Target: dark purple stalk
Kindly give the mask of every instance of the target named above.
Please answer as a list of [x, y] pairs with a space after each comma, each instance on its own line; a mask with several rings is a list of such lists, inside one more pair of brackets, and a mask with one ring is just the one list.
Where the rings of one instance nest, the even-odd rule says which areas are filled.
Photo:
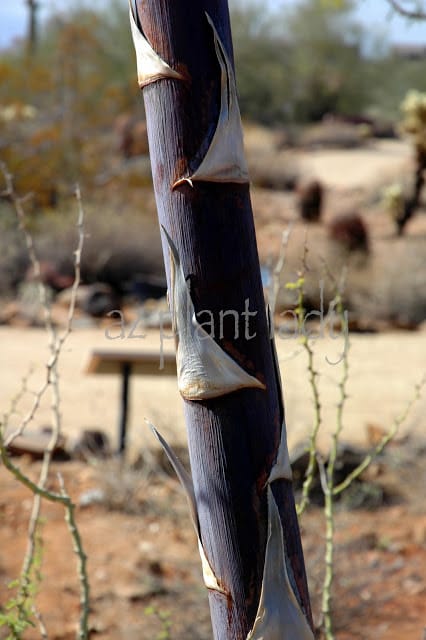
[[[202, 544], [215, 574], [226, 593], [208, 590], [215, 640], [245, 640], [253, 625], [259, 602], [268, 529], [266, 491], [265, 485], [277, 455], [283, 417], [283, 411], [275, 372], [265, 308], [248, 184], [196, 181], [192, 186], [186, 182], [173, 188], [175, 181], [194, 172], [204, 158], [216, 128], [220, 107], [220, 67], [214, 46], [212, 30], [205, 16], [208, 12], [232, 61], [232, 48], [228, 10], [226, 0], [145, 0], [137, 0], [137, 8], [141, 29], [157, 54], [183, 76], [183, 80], [163, 79], [148, 84], [143, 88], [154, 186], [160, 224], [168, 233], [177, 249], [198, 320], [201, 324], [213, 319], [209, 332], [224, 351], [248, 373], [266, 385], [266, 390], [248, 388], [207, 400], [184, 400], [191, 466]], [[273, 492], [280, 511], [291, 583], [308, 621], [312, 625], [302, 550], [291, 481], [283, 479], [273, 482]], [[170, 291], [170, 250], [162, 231], [165, 264]], [[221, 311], [236, 311], [239, 319], [235, 327], [235, 314], [225, 315], [220, 333]]]

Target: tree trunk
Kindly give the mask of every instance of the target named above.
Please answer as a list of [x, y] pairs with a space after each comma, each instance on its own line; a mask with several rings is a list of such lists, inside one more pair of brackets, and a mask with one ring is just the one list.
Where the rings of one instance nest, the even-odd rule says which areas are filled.
[[28, 22], [27, 45], [27, 51], [29, 56], [35, 55], [37, 44], [38, 39], [37, 22], [37, 15], [38, 5], [37, 0], [26, 0], [28, 8]]
[[[247, 176], [240, 146], [239, 115], [234, 91], [233, 60], [227, 0], [136, 0], [133, 29], [138, 61], [139, 84], [143, 87], [154, 186], [162, 237], [171, 308], [177, 337], [178, 384], [184, 400], [195, 505], [193, 517], [199, 537], [215, 639], [220, 640], [242, 640], [259, 637], [269, 628], [267, 638], [310, 638], [312, 622], [302, 551], [287, 458], [283, 409], [264, 301]], [[282, 590], [273, 603], [269, 584], [275, 581], [269, 570], [276, 556]], [[298, 618], [298, 623], [281, 621], [286, 599], [294, 602], [288, 617]]]

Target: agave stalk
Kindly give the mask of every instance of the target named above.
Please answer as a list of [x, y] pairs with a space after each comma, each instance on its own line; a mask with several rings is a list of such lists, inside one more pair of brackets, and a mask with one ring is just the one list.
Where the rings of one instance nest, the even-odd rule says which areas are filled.
[[235, 81], [229, 17], [226, 0], [180, 0], [138, 0], [129, 9], [136, 52], [139, 84], [143, 90], [154, 185], [177, 349], [178, 386], [183, 399], [192, 474], [184, 470], [165, 441], [157, 434], [187, 492], [199, 544], [205, 583], [208, 593], [215, 640], [298, 640], [313, 639], [311, 613], [299, 529], [295, 510], [278, 367], [263, 296]]

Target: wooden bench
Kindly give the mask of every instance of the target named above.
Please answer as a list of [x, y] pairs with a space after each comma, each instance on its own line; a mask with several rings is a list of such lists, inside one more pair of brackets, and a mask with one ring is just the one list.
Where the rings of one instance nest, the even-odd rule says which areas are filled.
[[121, 374], [121, 402], [119, 418], [119, 452], [123, 453], [126, 446], [126, 441], [129, 399], [129, 382], [131, 374], [150, 376], [176, 376], [176, 361], [174, 353], [166, 352], [160, 354], [159, 352], [114, 350], [95, 349], [92, 353], [85, 373], [92, 374]]

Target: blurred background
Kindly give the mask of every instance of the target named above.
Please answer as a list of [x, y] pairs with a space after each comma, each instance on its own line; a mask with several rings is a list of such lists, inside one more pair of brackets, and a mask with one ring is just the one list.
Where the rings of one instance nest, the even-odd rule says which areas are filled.
[[[230, 2], [239, 96], [253, 190], [253, 201], [264, 282], [280, 250], [281, 234], [291, 220], [295, 223], [284, 280], [294, 279], [307, 223], [313, 247], [311, 254], [313, 281], [308, 287], [308, 302], [314, 307], [319, 301], [318, 270], [323, 259], [337, 275], [344, 264], [351, 264], [347, 300], [356, 324], [380, 321], [413, 326], [424, 320], [424, 224], [421, 215], [425, 157], [421, 150], [425, 124], [421, 93], [426, 90], [426, 21], [402, 17], [388, 1], [312, 0], [260, 3], [239, 1]], [[23, 0], [0, 7], [0, 154], [13, 176], [18, 194], [29, 194], [26, 204], [32, 230], [43, 257], [43, 276], [54, 296], [71, 283], [74, 202], [72, 196], [77, 180], [84, 193], [88, 238], [82, 264], [84, 284], [102, 283], [101, 293], [95, 290], [96, 305], [87, 309], [99, 316], [123, 303], [127, 295], [139, 302], [164, 295], [164, 278], [151, 181], [143, 102], [136, 81], [134, 52], [129, 33], [127, 3], [123, 0], [69, 3], [66, 9], [53, 0]], [[8, 301], [27, 295], [31, 280], [27, 257], [8, 203], [0, 200], [0, 298]], [[24, 310], [2, 306], [3, 322]], [[284, 291], [279, 294], [279, 309], [288, 308], [292, 301]], [[407, 263], [404, 272], [393, 270], [395, 254]], [[397, 238], [409, 233], [415, 236], [409, 246]], [[407, 97], [405, 113], [400, 107]]]
[[[94, 349], [173, 351], [160, 240], [151, 176], [143, 100], [137, 84], [135, 57], [129, 26], [127, 1], [0, 0], [0, 159], [12, 176], [36, 249], [55, 327], [67, 327], [77, 241], [75, 183], [80, 184], [85, 212], [85, 240], [73, 328], [60, 357], [62, 431], [70, 464], [59, 467], [77, 500], [89, 553], [93, 589], [93, 632], [106, 639], [177, 638], [204, 640], [211, 637], [208, 612], [184, 500], [172, 479], [165, 479], [168, 465], [150, 452], [155, 443], [142, 419], [153, 421], [186, 461], [186, 439], [181, 400], [173, 377], [132, 376], [128, 423], [128, 470], [87, 447], [86, 435], [100, 434], [117, 451], [120, 386], [119, 375], [87, 375], [87, 362]], [[392, 0], [304, 0], [230, 1], [237, 81], [251, 183], [251, 194], [264, 287], [275, 303], [277, 349], [283, 375], [289, 447], [294, 465], [315, 423], [307, 360], [293, 322], [298, 290], [287, 286], [304, 274], [304, 308], [311, 318], [304, 327], [311, 332], [322, 410], [318, 447], [326, 453], [336, 426], [336, 408], [342, 400], [341, 381], [346, 332], [333, 312], [333, 299], [345, 273], [343, 300], [350, 328], [349, 377], [341, 437], [344, 468], [376, 445], [409, 404], [425, 366], [426, 334], [426, 19], [402, 17]], [[426, 563], [426, 519], [424, 503], [425, 397], [410, 411], [388, 453], [377, 461], [349, 506], [380, 510], [339, 514], [338, 572], [336, 617], [339, 640], [420, 638], [426, 614], [425, 581], [418, 570]], [[19, 426], [32, 409], [36, 390], [43, 387], [49, 355], [38, 286], [18, 222], [0, 173], [0, 408], [10, 429]], [[71, 623], [64, 625], [63, 611], [74, 611], [76, 590], [70, 589], [70, 560], [63, 550], [62, 515], [49, 515], [48, 549], [54, 550], [41, 607], [58, 640], [76, 637]], [[27, 529], [28, 494], [20, 494], [1, 467], [0, 604], [9, 598], [6, 585], [17, 574]], [[303, 535], [314, 607], [318, 612], [322, 563], [318, 513], [314, 511]], [[29, 426], [41, 453], [52, 421], [50, 399], [46, 394]], [[22, 462], [33, 473], [34, 444], [24, 444]], [[399, 0], [400, 9], [426, 12], [426, 2]], [[273, 275], [281, 255], [278, 282]]]

